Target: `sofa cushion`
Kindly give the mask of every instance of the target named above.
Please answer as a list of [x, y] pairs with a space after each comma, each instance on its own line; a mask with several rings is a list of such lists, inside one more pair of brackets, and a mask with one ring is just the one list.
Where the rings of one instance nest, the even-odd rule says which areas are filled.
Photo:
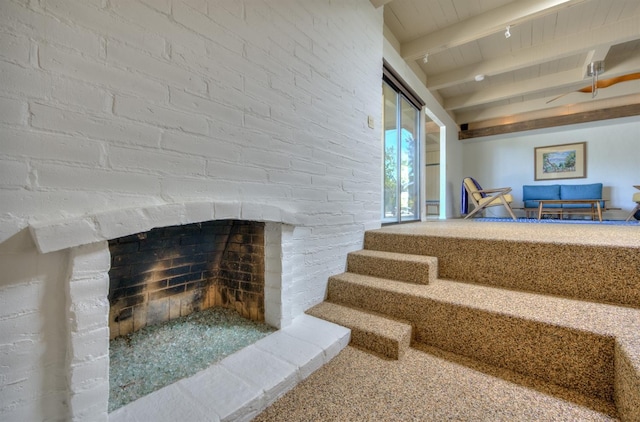
[[[560, 185], [556, 184], [552, 185], [523, 185], [523, 200], [525, 208], [538, 208], [540, 198], [541, 199], [547, 199], [551, 200], [556, 199], [560, 199]], [[556, 204], [549, 204], [550, 208], [555, 207], [559, 207], [562, 205]]]
[[[588, 199], [602, 199], [602, 191], [603, 183], [595, 183], [593, 184], [586, 184], [576, 185], [574, 184], [560, 185], [560, 195], [561, 199], [571, 200]], [[592, 205], [586, 204], [566, 204], [562, 207], [569, 208], [588, 208]], [[601, 207], [604, 207], [604, 201], [601, 201]]]

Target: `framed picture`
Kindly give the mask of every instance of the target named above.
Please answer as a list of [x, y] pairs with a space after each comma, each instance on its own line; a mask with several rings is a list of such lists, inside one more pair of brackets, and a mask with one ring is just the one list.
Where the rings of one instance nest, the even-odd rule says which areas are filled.
[[580, 143], [566, 144], [542, 147], [536, 147], [534, 150], [534, 172], [536, 181], [541, 180], [569, 179], [578, 178], [586, 178], [586, 141]]

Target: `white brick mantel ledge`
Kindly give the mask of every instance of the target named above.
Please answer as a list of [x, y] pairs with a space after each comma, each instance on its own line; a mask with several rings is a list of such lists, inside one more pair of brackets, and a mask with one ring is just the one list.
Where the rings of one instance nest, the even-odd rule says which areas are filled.
[[142, 207], [117, 209], [54, 221], [32, 222], [29, 226], [30, 232], [40, 253], [46, 253], [94, 243], [143, 232], [159, 227], [188, 224], [223, 219], [237, 219], [268, 222], [276, 222], [295, 226], [300, 224], [294, 213], [274, 205], [250, 202], [201, 202], [172, 203]]

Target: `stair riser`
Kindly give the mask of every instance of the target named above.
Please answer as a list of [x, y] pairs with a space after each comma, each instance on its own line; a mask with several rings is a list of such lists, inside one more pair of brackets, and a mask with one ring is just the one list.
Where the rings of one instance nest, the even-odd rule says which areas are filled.
[[439, 278], [458, 281], [478, 283], [508, 288], [563, 296], [572, 298], [640, 307], [640, 250], [634, 248], [525, 242], [514, 242], [502, 240], [485, 240], [428, 236], [410, 236], [399, 234], [375, 232], [365, 232], [365, 249], [438, 257]]
[[[616, 348], [615, 383], [615, 401], [621, 421], [640, 421], [640, 406], [637, 404], [640, 403], [640, 374], [633, 364], [630, 356], [619, 344]], [[638, 360], [636, 357], [636, 365]]]
[[613, 402], [614, 382], [614, 361], [615, 339], [594, 334], [486, 312], [442, 303], [430, 303], [427, 308], [422, 321], [417, 323], [414, 334], [415, 341], [468, 357], [499, 367], [505, 368], [550, 382], [579, 392], [586, 395]]
[[334, 318], [318, 314], [311, 309], [306, 314], [318, 317], [342, 326], [349, 328], [351, 331], [350, 344], [361, 348], [390, 359], [400, 359], [405, 352], [406, 348], [408, 348], [410, 343], [410, 332], [402, 342], [395, 339], [388, 338], [369, 332], [364, 331], [352, 325], [347, 321], [344, 321], [339, 318]]
[[362, 255], [358, 253], [350, 253], [347, 258], [347, 271], [359, 274], [419, 284], [427, 284], [437, 276], [437, 259], [429, 259], [427, 263], [423, 262], [413, 262], [409, 260], [402, 260], [386, 259], [378, 257]]
[[413, 336], [415, 341], [544, 380], [579, 392], [586, 395], [609, 401], [613, 400], [614, 353], [615, 339], [512, 317], [504, 316], [405, 294], [387, 291], [360, 284], [343, 281], [337, 276], [330, 278], [328, 299], [411, 322], [415, 328]]
[[405, 352], [410, 346], [412, 329], [411, 325], [396, 321], [391, 321], [386, 318], [365, 313], [359, 310], [344, 307], [325, 301], [306, 311], [307, 314], [338, 324], [351, 329], [351, 344], [391, 359], [400, 359]]
[[401, 342], [379, 336], [372, 333], [363, 331], [355, 328], [351, 328], [351, 344], [361, 348], [375, 353], [387, 358], [399, 360], [405, 353], [407, 347], [403, 347], [400, 343], [404, 343], [408, 344], [410, 335], [407, 336], [407, 339]]

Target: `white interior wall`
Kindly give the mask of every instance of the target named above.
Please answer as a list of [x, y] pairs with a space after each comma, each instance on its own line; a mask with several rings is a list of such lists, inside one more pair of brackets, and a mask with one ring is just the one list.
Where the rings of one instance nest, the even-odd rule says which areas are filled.
[[[292, 260], [283, 268], [295, 281], [287, 293], [286, 314], [294, 316], [324, 298], [328, 276], [344, 270], [346, 253], [361, 247], [364, 230], [378, 227], [381, 189], [380, 90], [382, 55], [382, 9], [375, 10], [368, 0], [287, 0], [275, 2], [228, 0], [78, 0], [0, 1], [0, 266], [3, 276], [0, 282], [0, 420], [65, 419], [69, 413], [67, 360], [65, 284], [69, 251], [38, 253], [27, 227], [75, 219], [126, 208], [160, 207], [196, 201], [231, 204], [268, 204], [296, 216], [297, 224], [289, 235]], [[373, 116], [376, 129], [367, 128], [367, 116]]]
[[[576, 125], [467, 141], [463, 146], [464, 160], [464, 176], [474, 177], [484, 188], [511, 186], [515, 207], [522, 207], [522, 186], [527, 185], [603, 183], [603, 198], [608, 199], [607, 206], [623, 210], [605, 212], [604, 219], [624, 219], [635, 205], [631, 200], [633, 193], [638, 192], [632, 186], [640, 184], [639, 170], [640, 162], [640, 150], [637, 143], [640, 138], [640, 117], [633, 117]], [[534, 181], [534, 147], [586, 142], [587, 178]], [[486, 216], [507, 216], [503, 207], [491, 207]]]

